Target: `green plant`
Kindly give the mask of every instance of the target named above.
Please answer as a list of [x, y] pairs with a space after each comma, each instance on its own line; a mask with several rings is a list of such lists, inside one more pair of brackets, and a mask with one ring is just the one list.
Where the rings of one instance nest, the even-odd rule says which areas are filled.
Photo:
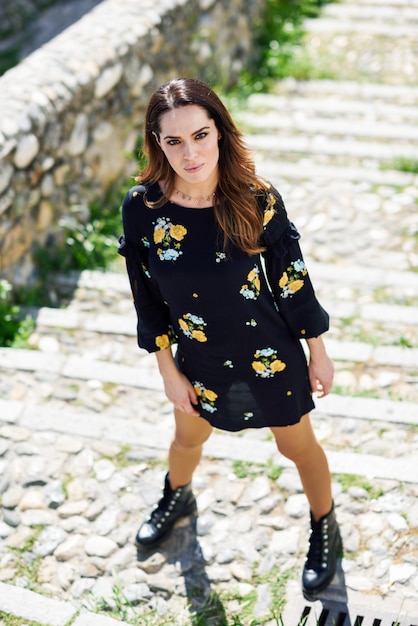
[[12, 286], [5, 280], [0, 280], [0, 346], [18, 348], [22, 348], [27, 346], [27, 342], [34, 329], [35, 325], [33, 319], [29, 317], [22, 320], [19, 307], [14, 300], [14, 296]]
[[80, 221], [70, 218], [61, 220], [58, 232], [60, 243], [56, 246], [49, 248], [38, 246], [35, 253], [36, 263], [42, 281], [44, 281], [50, 272], [67, 272], [71, 270], [99, 269], [107, 269], [117, 258], [117, 235], [121, 230], [121, 220], [119, 208], [119, 204], [112, 205], [110, 201], [96, 202], [90, 206], [88, 220]]
[[290, 75], [306, 79], [312, 71], [312, 65], [309, 59], [302, 52], [302, 43], [304, 32], [304, 22], [306, 18], [318, 17], [321, 8], [328, 0], [266, 0], [264, 12], [254, 25], [253, 53], [248, 64], [247, 70], [241, 74], [238, 89], [246, 93], [257, 91], [269, 90], [272, 82]]
[[39, 622], [29, 621], [27, 619], [14, 616], [8, 613], [3, 613], [5, 612], [0, 611], [0, 622], [2, 626], [43, 626]]
[[341, 485], [344, 492], [347, 492], [350, 488], [354, 486], [359, 487], [365, 490], [371, 499], [375, 499], [379, 497], [384, 493], [382, 489], [377, 487], [369, 482], [361, 476], [354, 474], [338, 474], [334, 477]]
[[5, 346], [9, 346], [18, 330], [20, 322], [18, 318], [19, 308], [12, 301], [12, 287], [6, 280], [0, 280], [0, 318], [2, 322], [0, 326], [0, 345]]
[[27, 540], [24, 545], [19, 548], [9, 547], [8, 549], [13, 556], [13, 568], [15, 569], [17, 577], [21, 577], [25, 579], [27, 584], [27, 588], [34, 591], [38, 591], [38, 573], [41, 562], [41, 557], [38, 557], [33, 554], [32, 549], [44, 527], [45, 526], [41, 525], [34, 527], [32, 535]]
[[414, 174], [418, 173], [418, 159], [413, 159], [405, 157], [398, 157], [386, 162], [381, 165], [381, 169], [386, 170], [397, 170], [405, 172]]

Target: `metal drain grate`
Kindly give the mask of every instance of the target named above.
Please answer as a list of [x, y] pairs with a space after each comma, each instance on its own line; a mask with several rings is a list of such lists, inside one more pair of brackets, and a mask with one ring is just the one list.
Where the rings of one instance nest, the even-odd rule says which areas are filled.
[[363, 607], [350, 607], [337, 603], [328, 603], [319, 610], [312, 606], [306, 605], [303, 609], [296, 626], [418, 626], [418, 620], [414, 618], [402, 617], [387, 613], [379, 614], [378, 611]]

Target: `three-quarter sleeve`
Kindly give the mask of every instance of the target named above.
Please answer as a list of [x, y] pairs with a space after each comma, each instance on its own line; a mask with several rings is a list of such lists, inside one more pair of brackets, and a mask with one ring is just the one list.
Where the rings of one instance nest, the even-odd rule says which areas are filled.
[[123, 234], [119, 239], [118, 253], [125, 257], [126, 266], [137, 316], [137, 331], [138, 345], [149, 352], [155, 352], [164, 349], [177, 342], [172, 326], [168, 307], [161, 295], [158, 285], [150, 273], [148, 261], [149, 243], [144, 233], [141, 232], [139, 221], [139, 213], [143, 207], [142, 196], [144, 189], [138, 186], [129, 190], [124, 199], [122, 206]]
[[299, 243], [300, 235], [293, 223], [289, 221], [282, 199], [278, 193], [268, 192], [264, 208], [264, 231], [261, 239], [267, 250], [263, 253], [267, 277], [277, 305], [280, 312], [293, 334], [299, 339], [316, 337], [327, 331], [329, 327], [329, 316], [317, 300], [302, 254]]

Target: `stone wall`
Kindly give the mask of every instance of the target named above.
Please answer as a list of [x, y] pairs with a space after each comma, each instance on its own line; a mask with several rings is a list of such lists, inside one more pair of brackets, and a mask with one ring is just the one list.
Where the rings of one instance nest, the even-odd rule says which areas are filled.
[[144, 109], [151, 93], [161, 82], [180, 75], [195, 76], [209, 82], [228, 86], [233, 83], [248, 57], [251, 47], [251, 25], [263, 6], [263, 0], [105, 0], [79, 21], [0, 78], [0, 275], [17, 284], [25, 284], [35, 277], [33, 257], [36, 246], [52, 245], [59, 235], [59, 225], [64, 220], [89, 220], [88, 206], [93, 199], [104, 198], [112, 183], [132, 176], [128, 163], [142, 128]]

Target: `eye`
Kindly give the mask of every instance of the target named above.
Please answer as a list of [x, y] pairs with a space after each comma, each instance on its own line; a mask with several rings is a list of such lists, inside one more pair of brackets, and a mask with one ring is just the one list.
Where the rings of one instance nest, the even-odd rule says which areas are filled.
[[170, 146], [174, 146], [179, 144], [180, 143], [178, 139], [170, 139], [172, 140], [168, 140], [167, 143]]
[[197, 140], [205, 138], [208, 134], [207, 132], [203, 132], [199, 133], [199, 134], [195, 136], [195, 140], [196, 138]]

